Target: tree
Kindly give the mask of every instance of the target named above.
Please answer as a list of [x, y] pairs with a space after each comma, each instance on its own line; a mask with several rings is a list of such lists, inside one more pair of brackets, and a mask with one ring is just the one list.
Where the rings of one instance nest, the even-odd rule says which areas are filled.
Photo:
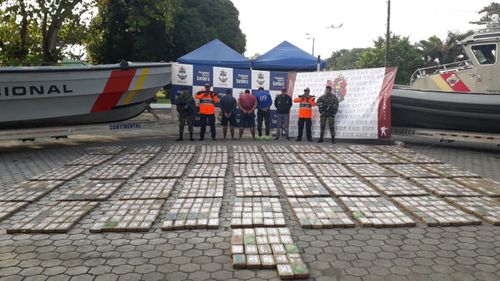
[[[401, 84], [406, 84], [408, 83], [413, 72], [424, 65], [424, 61], [416, 46], [411, 44], [408, 37], [404, 37], [393, 35], [391, 38], [391, 45], [390, 43], [388, 66], [398, 66], [398, 73], [396, 77], [396, 83]], [[384, 58], [385, 38], [379, 37], [377, 41], [374, 42], [375, 47], [362, 53], [356, 65], [356, 66], [360, 68], [384, 67]]]
[[98, 14], [91, 22], [91, 34], [87, 49], [92, 62], [99, 63], [106, 63], [117, 62], [123, 59], [141, 61], [172, 61], [185, 54], [216, 38], [218, 38], [240, 53], [245, 51], [245, 37], [239, 27], [238, 12], [230, 0], [102, 0], [98, 6]]
[[240, 23], [238, 18], [239, 13], [230, 0], [182, 0], [179, 7], [174, 16], [173, 41], [174, 45], [173, 55], [172, 59], [174, 60], [210, 41], [217, 38], [240, 53], [245, 53], [246, 38], [239, 27]]
[[470, 31], [464, 33], [449, 31], [447, 37], [444, 42], [436, 36], [432, 36], [425, 40], [421, 40], [417, 45], [418, 49], [420, 50], [422, 55], [425, 62], [425, 66], [434, 66], [434, 65], [451, 63], [459, 60], [460, 55], [465, 55], [462, 46], [458, 45], [458, 43], [474, 33]]
[[169, 55], [172, 44], [168, 34], [172, 27], [173, 23], [173, 14], [175, 10], [176, 0], [104, 0], [99, 2], [98, 6], [98, 13], [92, 21], [90, 25], [90, 34], [87, 46], [87, 49], [90, 60], [94, 63], [117, 63], [123, 59], [131, 61], [155, 61], [168, 60]]
[[496, 14], [500, 14], [500, 4], [495, 2], [491, 2], [488, 6], [482, 8], [478, 13], [480, 15], [486, 13], [477, 21], [473, 21], [469, 23], [473, 24], [482, 25], [488, 24], [491, 20], [491, 17]]
[[62, 57], [62, 53], [70, 46], [77, 44], [81, 44], [85, 33], [84, 15], [88, 12], [89, 6], [93, 0], [18, 0], [16, 1], [4, 1], [0, 2], [2, 20], [0, 23], [0, 47], [2, 52], [0, 64], [5, 65], [30, 64], [54, 64]]
[[338, 51], [333, 52], [331, 57], [326, 60], [327, 65], [326, 68], [328, 70], [340, 70], [353, 69], [358, 68], [356, 64], [361, 54], [369, 50], [369, 48], [355, 48], [350, 50], [342, 49]]
[[436, 65], [442, 62], [444, 57], [446, 56], [445, 49], [443, 41], [434, 35], [430, 37], [426, 40], [422, 40], [416, 44], [421, 52], [426, 66], [431, 66]]

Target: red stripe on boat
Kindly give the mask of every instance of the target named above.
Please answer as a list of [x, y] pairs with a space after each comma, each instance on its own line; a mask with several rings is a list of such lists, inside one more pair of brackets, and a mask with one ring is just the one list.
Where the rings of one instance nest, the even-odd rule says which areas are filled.
[[471, 91], [462, 81], [455, 73], [444, 73], [440, 75], [454, 91], [459, 92], [471, 92]]
[[112, 109], [119, 101], [122, 96], [128, 89], [136, 73], [136, 69], [130, 69], [128, 70], [113, 70], [102, 92], [98, 97], [95, 102], [92, 108], [91, 112], [99, 112], [108, 111]]

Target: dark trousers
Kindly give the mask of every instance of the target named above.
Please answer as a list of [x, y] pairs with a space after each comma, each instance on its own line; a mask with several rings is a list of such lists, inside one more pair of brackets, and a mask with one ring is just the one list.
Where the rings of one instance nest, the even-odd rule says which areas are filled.
[[298, 139], [302, 139], [304, 126], [304, 124], [306, 128], [306, 132], [307, 138], [308, 140], [312, 140], [312, 122], [310, 118], [299, 118], [298, 125]]
[[206, 125], [207, 121], [208, 120], [210, 127], [211, 132], [211, 136], [214, 140], [216, 136], [215, 119], [215, 115], [210, 115], [200, 114], [200, 139], [204, 139], [206, 129]]
[[270, 135], [270, 110], [266, 111], [264, 111], [260, 109], [258, 109], [257, 114], [257, 125], [258, 135], [261, 136], [262, 136], [262, 127], [263, 121], [264, 121], [266, 129], [265, 130], [266, 137]]

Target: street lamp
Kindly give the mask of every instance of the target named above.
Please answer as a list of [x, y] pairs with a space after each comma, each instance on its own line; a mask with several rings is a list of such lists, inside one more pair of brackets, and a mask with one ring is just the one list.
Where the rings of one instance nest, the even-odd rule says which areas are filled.
[[313, 35], [309, 33], [306, 33], [307, 36], [310, 36], [306, 39], [308, 40], [312, 39], [312, 56], [314, 56], [315, 43], [315, 39]]

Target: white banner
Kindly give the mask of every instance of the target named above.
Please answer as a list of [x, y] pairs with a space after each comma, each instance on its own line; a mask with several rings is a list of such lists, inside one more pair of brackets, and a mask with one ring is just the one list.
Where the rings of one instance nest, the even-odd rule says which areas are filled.
[[180, 85], [191, 86], [193, 83], [193, 65], [183, 64], [173, 63], [172, 66], [172, 84], [176, 85]]
[[[307, 87], [311, 90], [310, 94], [316, 97], [316, 101], [324, 92], [326, 85], [330, 85], [341, 102], [335, 120], [336, 138], [353, 139], [378, 139], [378, 119], [379, 95], [381, 91], [385, 74], [385, 68], [378, 68], [374, 69], [367, 69], [323, 72], [297, 73], [293, 91], [293, 99], [303, 94], [303, 90]], [[290, 136], [297, 136], [298, 130], [298, 115], [299, 107], [298, 103], [294, 103], [290, 116]], [[317, 107], [313, 107], [313, 124], [312, 129], [313, 137], [319, 137], [320, 133], [320, 116]], [[329, 137], [330, 133], [327, 124], [326, 129], [325, 137]]]
[[215, 67], [213, 67], [213, 87], [216, 88], [233, 88], [233, 69], [231, 68]]
[[270, 87], [270, 72], [266, 71], [252, 70], [252, 83], [251, 88], [253, 89], [257, 89], [261, 87], [265, 89], [269, 89]]

